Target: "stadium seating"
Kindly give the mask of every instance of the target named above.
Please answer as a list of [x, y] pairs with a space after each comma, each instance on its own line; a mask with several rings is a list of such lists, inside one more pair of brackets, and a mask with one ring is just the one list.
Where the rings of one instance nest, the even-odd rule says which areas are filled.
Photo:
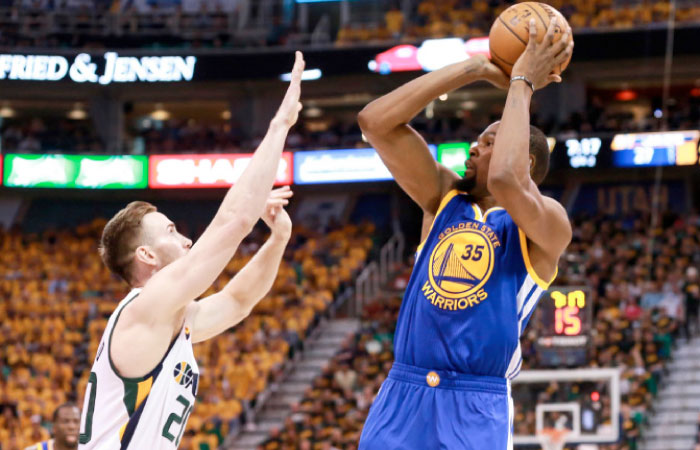
[[[574, 221], [574, 240], [560, 262], [558, 283], [588, 284], [593, 290], [596, 304], [594, 346], [590, 356], [590, 367], [620, 367], [622, 371], [622, 423], [624, 436], [621, 443], [603, 447], [607, 450], [635, 448], [672, 350], [674, 340], [678, 335], [683, 321], [684, 297], [678, 294], [685, 290], [687, 268], [700, 262], [700, 219], [697, 215], [684, 219], [667, 218], [662, 226], [650, 234], [642, 218], [615, 219], [606, 217], [584, 218]], [[330, 447], [352, 449], [356, 444], [370, 404], [391, 366], [393, 332], [401, 301], [397, 296], [377, 300], [366, 307], [363, 313], [363, 329], [348, 342], [342, 352], [335, 356], [322, 375], [313, 381], [313, 385], [280, 430], [275, 430], [258, 449], [269, 450], [305, 448], [324, 449]], [[575, 397], [582, 387], [574, 383], [564, 384], [551, 383], [543, 393], [513, 392], [514, 397], [537, 398], [543, 401]], [[516, 401], [515, 433], [533, 434], [535, 429], [534, 402]], [[538, 323], [533, 319], [522, 339], [523, 368], [539, 368], [534, 345]], [[663, 297], [657, 306], [645, 307], [645, 298], [656, 293]], [[610, 423], [610, 411], [601, 412], [601, 424]], [[654, 252], [650, 257], [645, 251], [652, 236]], [[671, 260], [672, 253], [680, 256]]]
[[325, 449], [328, 444], [336, 448], [356, 449], [362, 427], [373, 399], [390, 368], [393, 361], [392, 340], [401, 300], [397, 296], [368, 304], [363, 313], [363, 329], [347, 342], [343, 349], [328, 365], [321, 376], [314, 380], [300, 404], [293, 406], [293, 414], [286, 420], [283, 429], [273, 431], [271, 437], [259, 447], [264, 450], [297, 449], [309, 444], [312, 449]]
[[[82, 404], [89, 369], [107, 321], [118, 300], [126, 296], [127, 286], [109, 274], [97, 255], [96, 246], [105, 220], [97, 220], [72, 231], [47, 231], [41, 234], [24, 234], [17, 231], [0, 232], [0, 292], [5, 301], [0, 302], [0, 348], [0, 443], [10, 442], [19, 449], [48, 437], [45, 427], [55, 406], [74, 397]], [[311, 327], [332, 301], [339, 288], [347, 284], [366, 259], [372, 247], [373, 225], [366, 224], [359, 226], [347, 226], [322, 234], [297, 225], [287, 254], [271, 292], [256, 308], [251, 316], [231, 331], [194, 347], [199, 364], [203, 369], [199, 386], [198, 403], [190, 419], [181, 448], [215, 449], [231, 429], [244, 419], [240, 416], [252, 406], [269, 381], [279, 375], [283, 365], [298, 348]], [[235, 257], [207, 294], [219, 288], [245, 264], [259, 246], [263, 233], [255, 233], [256, 238], [246, 240]]]
[[[510, 1], [460, 0], [424, 0], [419, 2], [408, 18], [397, 8], [388, 9], [380, 26], [373, 26], [351, 23], [341, 28], [337, 36], [336, 44], [341, 47], [374, 41], [401, 40], [409, 42], [430, 38], [481, 36], [488, 34], [491, 25], [496, 17], [514, 2]], [[669, 3], [641, 1], [625, 2], [614, 2], [610, 0], [587, 1], [579, 0], [568, 1], [556, 0], [547, 2], [561, 11], [568, 20], [574, 31], [596, 29], [623, 29], [643, 26], [654, 23], [663, 23], [668, 19]], [[681, 23], [700, 22], [700, 7], [690, 1], [679, 2], [676, 13], [676, 20]]]
[[0, 128], [0, 137], [2, 141], [2, 148], [6, 151], [12, 151], [20, 153], [38, 153], [70, 150], [79, 153], [102, 153], [104, 147], [95, 132], [93, 125], [88, 121], [75, 121], [66, 119], [56, 120], [34, 117], [30, 119], [5, 120]]
[[[298, 14], [284, 13], [282, 7], [256, 11], [254, 1], [221, 1], [183, 2], [179, 8], [173, 7], [181, 2], [149, 4], [150, 8], [124, 6], [117, 1], [70, 1], [60, 6], [50, 2], [43, 3], [9, 0], [0, 4], [0, 46], [27, 47], [119, 47], [209, 47], [276, 46], [311, 42], [311, 33], [299, 33]], [[333, 38], [338, 46], [394, 41], [414, 41], [427, 38], [478, 36], [487, 34], [493, 20], [513, 1], [459, 0], [425, 0], [414, 2], [409, 11], [397, 9], [397, 2], [385, 1], [369, 20], [354, 21], [344, 24]], [[591, 2], [582, 0], [554, 0], [547, 2], [562, 12], [575, 30], [605, 29], [626, 29], [665, 22], [668, 18], [669, 2], [596, 0]], [[679, 24], [700, 22], [700, 7], [691, 0], [677, 1], [676, 20]]]
[[[185, 120], [170, 119], [157, 128], [150, 128], [137, 132], [147, 154], [196, 153], [230, 153], [252, 151], [260, 142], [260, 136], [246, 136], [245, 132], [237, 123], [209, 122], [195, 119]], [[77, 121], [33, 118], [29, 119], [5, 119], [0, 125], [0, 137], [3, 151], [25, 153], [67, 152], [76, 153], [104, 153], [105, 147], [89, 121]], [[663, 129], [664, 123], [652, 115], [651, 110], [647, 117], [636, 118], [599, 107], [601, 100], [594, 95], [589, 100], [585, 111], [574, 113], [559, 123], [538, 119], [536, 107], [533, 112], [532, 123], [549, 135], [568, 137], [582, 135], [620, 132], [655, 131]], [[286, 147], [291, 150], [321, 148], [349, 148], [366, 146], [355, 120], [335, 120], [326, 128], [316, 131], [312, 120], [302, 120], [297, 127], [290, 132]], [[488, 124], [500, 118], [501, 110], [497, 108], [486, 114], [473, 115], [468, 112], [459, 119], [441, 117], [417, 119], [412, 125], [430, 142], [473, 141]], [[700, 101], [690, 98], [680, 98], [675, 106], [670, 109], [668, 123], [670, 130], [700, 129]]]

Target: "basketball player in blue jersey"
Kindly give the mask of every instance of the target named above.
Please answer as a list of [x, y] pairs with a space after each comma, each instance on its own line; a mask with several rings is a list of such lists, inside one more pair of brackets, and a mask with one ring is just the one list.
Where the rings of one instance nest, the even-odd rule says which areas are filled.
[[53, 414], [53, 425], [52, 438], [46, 441], [40, 442], [26, 448], [25, 450], [74, 450], [78, 448], [78, 444], [80, 417], [80, 412], [77, 406], [73, 403], [68, 402], [62, 404], [56, 408]]
[[[418, 251], [414, 269], [403, 300], [395, 335], [395, 362], [371, 408], [360, 441], [359, 450], [422, 449], [504, 450], [512, 448], [513, 410], [509, 380], [518, 375], [522, 361], [519, 338], [541, 294], [555, 278], [558, 259], [570, 241], [572, 231], [564, 208], [558, 202], [541, 194], [537, 187], [548, 171], [549, 146], [543, 133], [530, 125], [529, 107], [534, 90], [561, 79], [552, 70], [567, 59], [573, 48], [566, 45], [570, 29], [554, 44], [554, 19], [541, 43], [536, 43], [536, 27], [531, 22], [529, 45], [513, 67], [511, 80], [484, 57], [475, 57], [420, 77], [368, 105], [358, 116], [361, 128], [405, 192], [420, 205], [432, 225]], [[480, 79], [509, 90], [501, 121], [487, 127], [470, 149], [463, 179], [433, 160], [423, 139], [407, 123], [439, 95]]]

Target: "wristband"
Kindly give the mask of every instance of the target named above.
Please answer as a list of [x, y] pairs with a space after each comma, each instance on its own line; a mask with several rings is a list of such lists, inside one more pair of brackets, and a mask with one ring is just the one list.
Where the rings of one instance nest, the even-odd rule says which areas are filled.
[[515, 81], [520, 80], [524, 81], [532, 90], [534, 94], [535, 90], [533, 83], [525, 76], [515, 76], [511, 78], [510, 83], [511, 84]]

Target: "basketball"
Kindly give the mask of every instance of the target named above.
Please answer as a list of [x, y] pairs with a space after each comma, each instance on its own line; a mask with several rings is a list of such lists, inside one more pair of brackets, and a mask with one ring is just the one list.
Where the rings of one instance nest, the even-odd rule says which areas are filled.
[[[506, 74], [510, 75], [514, 64], [525, 49], [529, 39], [529, 22], [532, 17], [536, 18], [537, 34], [537, 41], [541, 42], [552, 18], [556, 16], [560, 24], [568, 23], [561, 13], [550, 5], [537, 2], [526, 2], [513, 5], [502, 12], [492, 25], [489, 35], [489, 47], [492, 61], [503, 70]], [[558, 41], [566, 29], [560, 25], [555, 28], [554, 42]], [[555, 69], [554, 73], [561, 74], [570, 63], [571, 55], [567, 61]], [[574, 38], [569, 34], [569, 40]]]

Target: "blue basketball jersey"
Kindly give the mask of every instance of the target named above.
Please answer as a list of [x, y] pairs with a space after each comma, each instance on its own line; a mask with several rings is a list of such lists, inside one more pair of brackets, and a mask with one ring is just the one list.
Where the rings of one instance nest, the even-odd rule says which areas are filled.
[[522, 362], [519, 338], [529, 319], [540, 296], [549, 284], [538, 277], [529, 261], [526, 237], [503, 208], [495, 207], [483, 213], [470, 195], [452, 190], [442, 201], [425, 242], [419, 246], [414, 267], [399, 314], [394, 342], [396, 362], [431, 369], [494, 377], [513, 378], [518, 375]]
[[48, 439], [50, 440], [40, 442], [32, 445], [32, 446], [26, 448], [25, 450], [54, 450], [54, 439]]

